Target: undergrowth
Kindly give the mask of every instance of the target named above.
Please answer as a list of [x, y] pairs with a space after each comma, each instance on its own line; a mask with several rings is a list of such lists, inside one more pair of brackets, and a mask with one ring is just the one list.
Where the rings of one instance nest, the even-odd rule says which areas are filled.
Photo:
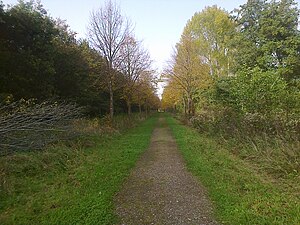
[[[194, 128], [199, 132], [204, 134], [215, 140], [220, 146], [220, 148], [225, 147], [233, 154], [256, 167], [260, 173], [266, 173], [278, 182], [279, 180], [286, 183], [293, 182], [299, 178], [300, 174], [300, 141], [296, 126], [292, 129], [284, 128], [284, 125], [279, 126], [275, 129], [276, 125], [270, 125], [267, 129], [267, 119], [260, 123], [258, 120], [246, 120], [244, 117], [242, 121], [237, 117], [227, 112], [221, 115], [215, 116], [212, 114], [210, 119], [203, 117], [203, 113], [193, 117], [189, 120], [184, 121]], [[296, 185], [298, 189], [298, 193], [300, 193], [300, 185]]]

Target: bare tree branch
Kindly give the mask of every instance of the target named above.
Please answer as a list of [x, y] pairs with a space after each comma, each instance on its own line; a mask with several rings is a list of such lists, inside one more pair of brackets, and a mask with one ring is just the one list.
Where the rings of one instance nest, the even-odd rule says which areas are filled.
[[123, 57], [119, 53], [121, 48], [125, 42], [126, 38], [132, 31], [132, 26], [130, 22], [121, 15], [121, 12], [118, 6], [110, 0], [108, 0], [103, 7], [96, 11], [93, 11], [90, 16], [90, 23], [88, 28], [89, 40], [91, 44], [95, 49], [99, 51], [106, 60], [108, 68], [109, 79], [108, 84], [110, 96], [110, 116], [112, 120], [114, 109], [113, 104], [113, 100], [115, 80], [115, 71], [112, 70], [118, 70], [119, 57]]

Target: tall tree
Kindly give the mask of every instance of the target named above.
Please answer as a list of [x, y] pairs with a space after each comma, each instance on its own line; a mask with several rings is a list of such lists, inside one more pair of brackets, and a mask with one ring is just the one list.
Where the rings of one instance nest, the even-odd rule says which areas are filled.
[[192, 34], [189, 30], [185, 30], [181, 37], [180, 42], [176, 46], [176, 48], [172, 56], [169, 67], [164, 71], [164, 75], [172, 81], [177, 83], [177, 87], [182, 89], [181, 93], [183, 94], [182, 99], [183, 97], [184, 110], [187, 115], [193, 115], [195, 112], [195, 102], [198, 91], [201, 88], [208, 85], [210, 80], [209, 71], [207, 64], [205, 64], [202, 57], [198, 53], [198, 49], [195, 42], [194, 42]]
[[47, 16], [47, 12], [43, 8], [41, 4], [32, 1], [27, 3], [20, 1], [17, 5], [9, 7], [3, 12], [0, 20], [0, 70], [0, 92], [13, 95], [15, 99], [26, 98], [34, 98], [45, 99], [53, 93], [53, 77], [55, 73], [53, 66], [53, 51], [54, 47], [52, 41], [59, 32], [55, 29], [53, 20]]
[[299, 76], [300, 52], [300, 33], [298, 29], [298, 19], [300, 11], [298, 9], [294, 0], [269, 1], [261, 0], [249, 0], [246, 4], [242, 5], [236, 12], [237, 13], [235, 17], [239, 31], [233, 40], [236, 46], [236, 53], [235, 57], [237, 62], [237, 71], [243, 67], [254, 67], [256, 66], [265, 71], [270, 70], [276, 70], [280, 72], [284, 78], [289, 79], [295, 78]]
[[231, 55], [231, 50], [229, 45], [229, 41], [234, 33], [234, 22], [229, 18], [229, 14], [227, 12], [216, 6], [207, 7], [202, 11], [195, 14], [187, 24], [184, 32], [190, 32], [195, 43], [196, 43], [195, 47], [198, 49], [198, 53], [210, 68], [210, 74], [214, 77], [221, 77], [228, 76], [232, 71], [231, 67], [233, 63]]
[[110, 107], [109, 105], [110, 116], [111, 120], [113, 118], [114, 110], [114, 94], [115, 72], [114, 70], [118, 69], [120, 60], [120, 50], [122, 46], [125, 42], [127, 37], [131, 31], [131, 26], [128, 20], [123, 17], [120, 10], [118, 6], [110, 0], [108, 0], [103, 7], [96, 11], [93, 11], [90, 16], [90, 21], [88, 29], [89, 36], [89, 40], [93, 47], [99, 51], [106, 60], [108, 71], [109, 76], [108, 82], [108, 86], [110, 97]]

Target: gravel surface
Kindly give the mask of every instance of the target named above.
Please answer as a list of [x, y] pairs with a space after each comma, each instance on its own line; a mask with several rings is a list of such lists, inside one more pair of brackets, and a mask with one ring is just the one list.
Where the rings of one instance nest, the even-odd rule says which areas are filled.
[[186, 225], [190, 224], [199, 225], [209, 225], [218, 224], [212, 217], [212, 207], [205, 190], [201, 184], [187, 171], [182, 157], [179, 153], [174, 139], [164, 119], [160, 118], [158, 124], [153, 133], [149, 149], [144, 153], [133, 170], [120, 191], [115, 198], [116, 212], [120, 219], [120, 224], [127, 225], [135, 225], [154, 224], [161, 225], [166, 224], [175, 225], [179, 224]]

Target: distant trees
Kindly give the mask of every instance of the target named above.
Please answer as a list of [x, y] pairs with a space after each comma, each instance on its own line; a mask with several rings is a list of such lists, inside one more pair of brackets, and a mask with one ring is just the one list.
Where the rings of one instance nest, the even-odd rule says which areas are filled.
[[133, 36], [127, 36], [124, 43], [121, 48], [120, 53], [122, 55], [121, 60], [119, 64], [120, 66], [120, 71], [124, 74], [123, 93], [123, 97], [127, 104], [128, 114], [131, 115], [131, 105], [134, 99], [137, 94], [138, 82], [142, 76], [146, 76], [146, 73], [152, 73], [151, 69], [151, 65], [152, 61], [151, 61], [149, 53], [142, 47], [141, 42], [137, 41]]
[[[161, 107], [172, 112], [176, 112], [180, 110], [180, 107], [185, 107], [185, 105], [182, 105], [183, 97], [182, 90], [178, 84], [174, 79], [168, 79], [168, 83], [166, 87], [164, 89], [162, 96], [162, 103], [161, 101], [162, 106]], [[185, 112], [187, 111], [185, 110], [184, 110]]]
[[141, 114], [142, 110], [142, 106], [144, 107], [144, 111], [148, 114], [149, 113], [151, 109], [159, 109], [160, 107], [160, 101], [159, 97], [154, 93], [156, 93], [157, 85], [157, 79], [153, 71], [143, 71], [141, 75], [138, 79], [135, 85], [135, 87], [134, 102], [138, 103], [139, 111]]

